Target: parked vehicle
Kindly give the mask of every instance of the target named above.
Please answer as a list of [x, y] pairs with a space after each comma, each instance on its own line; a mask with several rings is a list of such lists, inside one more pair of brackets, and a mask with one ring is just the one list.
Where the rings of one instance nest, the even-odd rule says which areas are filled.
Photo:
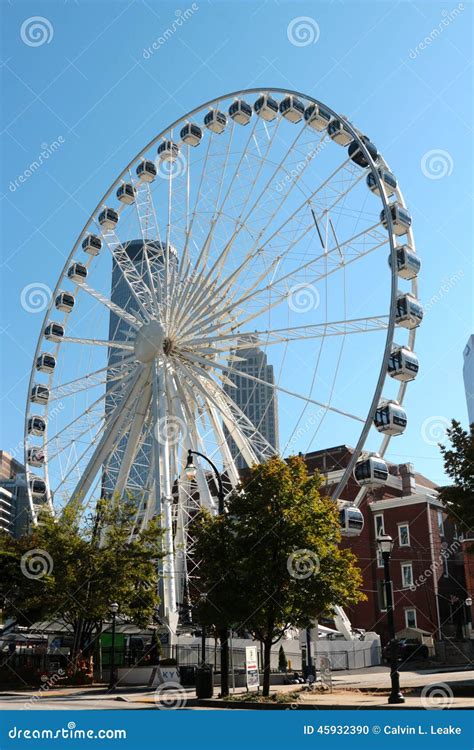
[[[405, 638], [397, 641], [397, 657], [399, 661], [407, 661], [413, 659], [427, 659], [429, 654], [428, 647], [416, 639]], [[384, 646], [382, 653], [382, 659], [387, 662], [390, 661], [391, 653], [391, 641]]]

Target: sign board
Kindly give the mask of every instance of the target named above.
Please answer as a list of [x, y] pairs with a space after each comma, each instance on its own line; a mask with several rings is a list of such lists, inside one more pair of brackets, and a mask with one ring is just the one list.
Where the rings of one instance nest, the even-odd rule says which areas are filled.
[[246, 679], [247, 690], [252, 691], [259, 690], [259, 675], [258, 668], [257, 647], [255, 646], [245, 647], [245, 657]]
[[155, 688], [161, 685], [169, 683], [175, 685], [180, 683], [180, 678], [178, 669], [174, 666], [170, 666], [168, 667], [165, 666], [161, 667], [153, 667], [149, 678], [148, 687]]
[[323, 654], [319, 656], [319, 661], [320, 677], [321, 683], [332, 691], [332, 682], [331, 667], [330, 660], [328, 656]]

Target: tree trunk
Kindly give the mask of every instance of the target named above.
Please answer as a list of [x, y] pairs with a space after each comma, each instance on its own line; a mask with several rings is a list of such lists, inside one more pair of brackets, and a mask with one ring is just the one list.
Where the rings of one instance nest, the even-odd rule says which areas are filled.
[[270, 674], [271, 658], [272, 638], [268, 638], [263, 642], [264, 650], [263, 677], [263, 696], [269, 696], [270, 688]]
[[222, 697], [227, 697], [229, 694], [229, 653], [228, 628], [223, 628], [219, 630], [219, 637], [221, 644], [221, 693]]

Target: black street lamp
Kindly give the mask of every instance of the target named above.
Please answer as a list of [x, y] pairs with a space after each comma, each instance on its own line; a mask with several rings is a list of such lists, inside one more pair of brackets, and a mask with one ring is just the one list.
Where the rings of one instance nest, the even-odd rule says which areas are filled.
[[471, 617], [471, 609], [473, 601], [472, 597], [468, 596], [464, 602], [464, 608], [465, 630], [465, 639], [469, 639], [470, 635]]
[[110, 673], [109, 686], [108, 691], [110, 692], [114, 691], [117, 683], [117, 672], [115, 664], [115, 647], [116, 625], [116, 616], [118, 611], [119, 605], [115, 602], [110, 605], [110, 610], [112, 614], [112, 632], [111, 655]]
[[393, 608], [393, 600], [392, 585], [390, 573], [390, 559], [393, 546], [393, 539], [388, 535], [381, 535], [377, 540], [378, 548], [381, 553], [384, 565], [384, 580], [386, 599], [387, 615], [390, 643], [390, 662], [391, 692], [388, 699], [388, 704], [395, 704], [404, 703], [405, 700], [400, 690], [400, 684], [398, 668], [398, 653], [397, 644], [395, 636], [395, 630]]
[[187, 463], [185, 469], [185, 475], [187, 479], [191, 481], [195, 479], [196, 475], [196, 468], [194, 464], [193, 457], [195, 455], [200, 457], [206, 461], [212, 468], [216, 479], [218, 492], [217, 494], [218, 498], [218, 512], [221, 516], [224, 512], [224, 490], [221, 476], [215, 464], [204, 454], [193, 450], [188, 450]]
[[[193, 460], [193, 456], [197, 456], [205, 460], [212, 468], [217, 484], [218, 508], [218, 514], [223, 516], [225, 509], [223, 484], [221, 475], [213, 461], [203, 453], [189, 449], [188, 451], [187, 462], [184, 472], [187, 479], [192, 482], [196, 477], [196, 468]], [[229, 650], [227, 634], [225, 638], [221, 640], [221, 693], [224, 697], [229, 694], [228, 679], [229, 657]], [[205, 641], [206, 635], [205, 626], [202, 624], [202, 644], [203, 664], [205, 660]]]

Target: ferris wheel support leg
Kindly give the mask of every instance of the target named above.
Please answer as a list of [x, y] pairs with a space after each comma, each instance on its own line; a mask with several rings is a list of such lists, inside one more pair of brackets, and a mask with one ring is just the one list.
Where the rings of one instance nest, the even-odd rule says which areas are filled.
[[[156, 363], [155, 368], [155, 376], [153, 380], [153, 412], [155, 429], [153, 438], [154, 442], [155, 466], [155, 506], [156, 514], [160, 516], [163, 533], [162, 544], [163, 557], [160, 564], [161, 580], [160, 593], [162, 600], [161, 606], [162, 614], [170, 630], [171, 646], [176, 638], [176, 630], [178, 622], [178, 615], [176, 597], [172, 521], [172, 505], [169, 451], [170, 447], [167, 432], [166, 422], [169, 410], [163, 367], [162, 363]], [[157, 477], [161, 476], [161, 484]]]
[[234, 488], [238, 486], [240, 479], [226, 439], [224, 433], [221, 423], [218, 418], [217, 411], [213, 405], [208, 403], [207, 406], [211, 422], [223, 455], [224, 465], [230, 481]]

